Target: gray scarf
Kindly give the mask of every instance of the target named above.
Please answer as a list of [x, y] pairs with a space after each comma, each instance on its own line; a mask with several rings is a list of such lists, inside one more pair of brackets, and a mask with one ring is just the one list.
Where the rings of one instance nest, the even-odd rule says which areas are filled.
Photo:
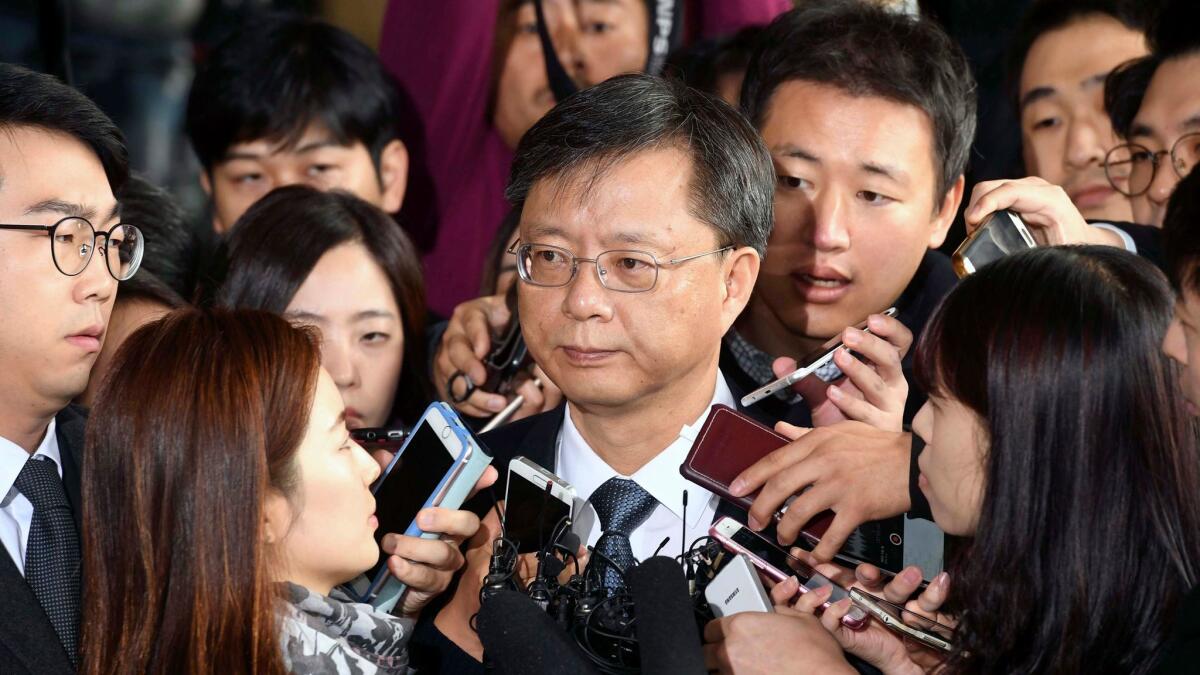
[[284, 585], [286, 603], [281, 612], [281, 638], [284, 660], [290, 671], [299, 675], [370, 675], [408, 672], [408, 644], [414, 624], [413, 620], [395, 617], [367, 605], [350, 601], [335, 590], [333, 596], [325, 596], [289, 582]]

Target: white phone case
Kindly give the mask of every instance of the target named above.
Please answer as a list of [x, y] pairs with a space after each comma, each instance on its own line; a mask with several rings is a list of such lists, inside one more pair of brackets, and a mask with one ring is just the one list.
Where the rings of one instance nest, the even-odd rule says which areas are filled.
[[746, 555], [738, 554], [715, 576], [705, 589], [705, 597], [715, 616], [719, 618], [749, 611], [766, 612], [773, 612], [773, 606], [754, 566]]

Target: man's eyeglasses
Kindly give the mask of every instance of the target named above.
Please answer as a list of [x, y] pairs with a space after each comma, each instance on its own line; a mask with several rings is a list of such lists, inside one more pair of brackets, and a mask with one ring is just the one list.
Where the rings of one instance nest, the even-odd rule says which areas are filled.
[[[120, 282], [131, 278], [139, 268], [144, 251], [144, 241], [139, 228], [128, 224], [118, 224], [106, 232], [97, 232], [88, 220], [78, 217], [66, 217], [49, 226], [0, 224], [0, 230], [46, 231], [49, 236], [52, 258], [57, 269], [66, 276], [75, 276], [83, 272], [89, 263], [95, 249], [99, 248], [110, 274]], [[105, 243], [96, 242], [104, 237]]]
[[1171, 167], [1180, 178], [1186, 177], [1200, 157], [1200, 133], [1189, 133], [1180, 137], [1169, 150], [1155, 152], [1135, 143], [1129, 143], [1117, 146], [1108, 152], [1105, 159], [1105, 172], [1110, 184], [1119, 192], [1130, 197], [1136, 197], [1146, 193], [1152, 184], [1163, 158], [1169, 155]]
[[568, 249], [547, 245], [522, 243], [518, 240], [506, 252], [516, 255], [518, 276], [525, 282], [539, 287], [560, 287], [568, 285], [575, 277], [581, 262], [594, 263], [600, 285], [610, 290], [627, 293], [645, 292], [654, 288], [661, 267], [674, 266], [684, 262], [732, 250], [733, 245], [689, 256], [659, 262], [655, 256], [645, 251], [633, 250], [611, 250], [602, 252], [594, 258], [577, 257]]

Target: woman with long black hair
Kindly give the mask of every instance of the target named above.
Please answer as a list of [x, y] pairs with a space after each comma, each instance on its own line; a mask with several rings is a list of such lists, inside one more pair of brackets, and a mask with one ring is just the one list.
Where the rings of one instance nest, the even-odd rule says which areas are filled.
[[[843, 647], [890, 674], [932, 671], [958, 673], [1147, 673], [1162, 656], [1183, 599], [1200, 577], [1200, 462], [1193, 423], [1184, 410], [1175, 367], [1160, 349], [1172, 312], [1172, 295], [1164, 277], [1144, 259], [1108, 246], [1039, 248], [998, 261], [962, 281], [944, 302], [919, 342], [917, 375], [930, 397], [912, 427], [927, 444], [920, 458], [920, 484], [940, 528], [965, 539], [961, 552], [908, 608], [953, 626], [953, 649], [947, 656], [911, 649], [877, 624], [858, 634], [840, 626], [849, 604], [837, 603], [819, 619]], [[794, 615], [786, 608], [757, 627], [778, 630], [774, 645], [788, 645], [780, 657], [802, 670], [813, 649], [828, 657], [836, 648], [812, 616]], [[906, 570], [883, 590], [890, 599], [904, 601], [920, 579]], [[730, 645], [708, 650], [714, 665], [737, 672]], [[810, 615], [826, 594], [808, 593], [794, 607]], [[788, 589], [782, 585], [774, 596], [781, 601]]]

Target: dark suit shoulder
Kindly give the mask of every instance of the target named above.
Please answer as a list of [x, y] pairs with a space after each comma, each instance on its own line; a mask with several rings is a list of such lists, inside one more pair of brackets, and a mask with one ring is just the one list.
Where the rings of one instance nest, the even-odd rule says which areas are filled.
[[547, 469], [554, 471], [554, 454], [559, 432], [563, 423], [565, 412], [564, 404], [554, 409], [507, 424], [480, 436], [478, 440], [493, 456], [493, 464], [502, 474], [506, 472], [509, 460], [517, 456], [525, 456]]

